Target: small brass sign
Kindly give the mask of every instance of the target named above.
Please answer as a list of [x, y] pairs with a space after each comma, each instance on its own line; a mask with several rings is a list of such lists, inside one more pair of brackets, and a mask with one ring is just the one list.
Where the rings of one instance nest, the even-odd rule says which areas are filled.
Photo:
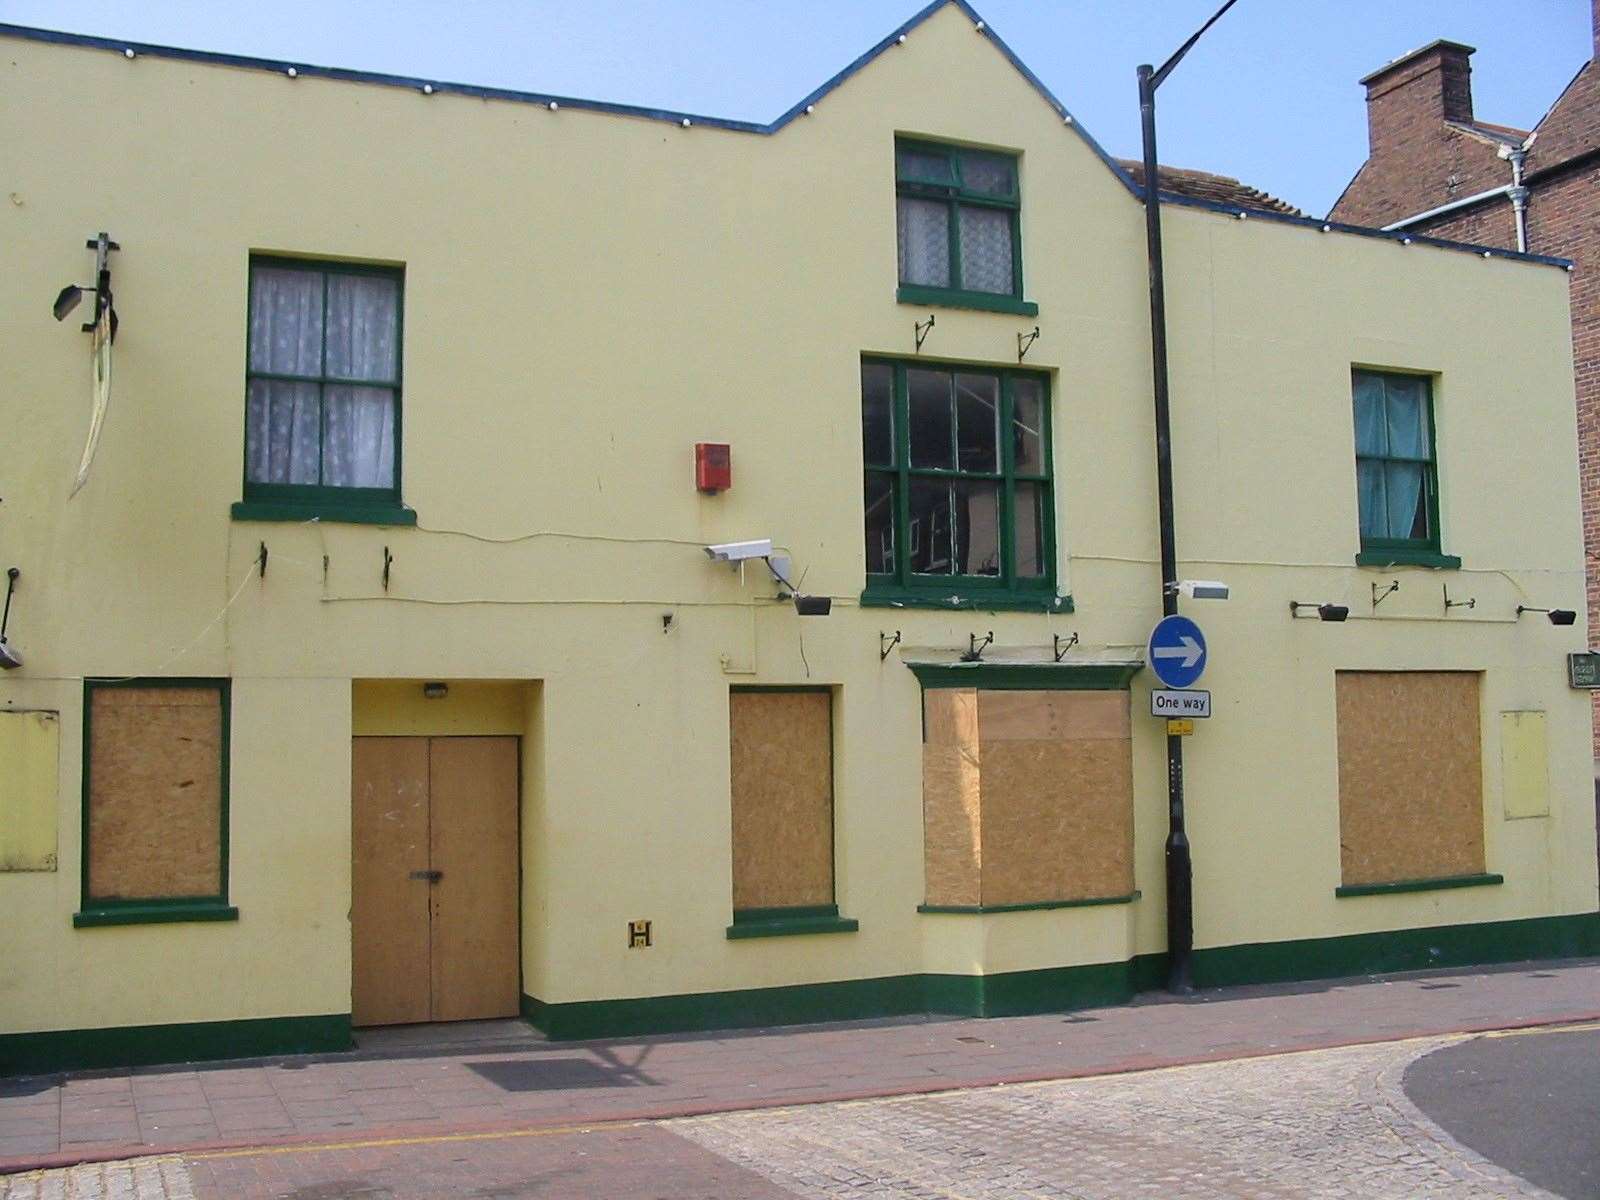
[[1195, 729], [1194, 721], [1190, 719], [1169, 719], [1166, 723], [1166, 733], [1170, 736], [1188, 736], [1193, 734]]
[[648, 920], [634, 920], [629, 922], [628, 931], [628, 948], [649, 948], [652, 944], [652, 922]]

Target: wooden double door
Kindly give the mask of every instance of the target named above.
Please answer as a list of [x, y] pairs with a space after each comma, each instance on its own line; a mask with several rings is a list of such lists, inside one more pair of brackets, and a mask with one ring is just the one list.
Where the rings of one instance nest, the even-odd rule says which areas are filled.
[[519, 1011], [519, 740], [514, 737], [355, 737], [352, 748], [353, 898], [352, 902], [353, 1020], [357, 1026], [512, 1017]]

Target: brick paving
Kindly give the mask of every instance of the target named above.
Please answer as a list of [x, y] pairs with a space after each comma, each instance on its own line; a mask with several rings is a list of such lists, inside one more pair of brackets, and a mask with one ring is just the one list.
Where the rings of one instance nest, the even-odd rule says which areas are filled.
[[808, 1200], [848, 1197], [960, 1197], [970, 1200], [1028, 1197], [1038, 1200], [1206, 1200], [1338, 1198], [1353, 1200], [1494, 1200], [1550, 1196], [1457, 1143], [1414, 1108], [1399, 1089], [1399, 1076], [1412, 1060], [1459, 1039], [1442, 1038], [1167, 1069], [1131, 1075], [703, 1117], [668, 1123], [668, 1128]]
[[1152, 995], [1134, 1004], [1085, 1012], [983, 1020], [933, 1018], [551, 1044], [521, 1025], [380, 1035], [352, 1054], [0, 1079], [0, 1172], [173, 1150], [492, 1130], [651, 1118], [1104, 1073], [1326, 1046], [1600, 1016], [1600, 960], [1572, 960], [1497, 969], [1208, 992], [1185, 1002]]

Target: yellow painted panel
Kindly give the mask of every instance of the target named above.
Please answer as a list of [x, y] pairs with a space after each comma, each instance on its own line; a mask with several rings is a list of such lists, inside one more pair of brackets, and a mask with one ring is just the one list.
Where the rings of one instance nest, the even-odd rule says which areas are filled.
[[33, 711], [27, 712], [0, 712], [0, 871], [55, 871], [57, 866], [57, 822], [59, 717], [56, 712]]
[[432, 700], [423, 691], [426, 681], [419, 679], [364, 679], [352, 684], [352, 731], [355, 736], [385, 736], [520, 735], [525, 724], [528, 684], [512, 680], [445, 680], [446, 695]]
[[1546, 723], [1546, 714], [1542, 711], [1508, 711], [1500, 714], [1504, 816], [1508, 819], [1549, 816], [1549, 786]]

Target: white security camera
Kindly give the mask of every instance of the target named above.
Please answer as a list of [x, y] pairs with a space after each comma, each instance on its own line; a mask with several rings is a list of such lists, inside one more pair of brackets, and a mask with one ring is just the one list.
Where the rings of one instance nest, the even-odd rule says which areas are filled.
[[1179, 594], [1185, 598], [1193, 600], [1227, 600], [1229, 596], [1229, 587], [1225, 582], [1204, 580], [1185, 580], [1178, 583]]
[[735, 563], [749, 560], [766, 558], [772, 555], [773, 547], [771, 539], [756, 540], [708, 545], [704, 548], [709, 558], [717, 562]]

